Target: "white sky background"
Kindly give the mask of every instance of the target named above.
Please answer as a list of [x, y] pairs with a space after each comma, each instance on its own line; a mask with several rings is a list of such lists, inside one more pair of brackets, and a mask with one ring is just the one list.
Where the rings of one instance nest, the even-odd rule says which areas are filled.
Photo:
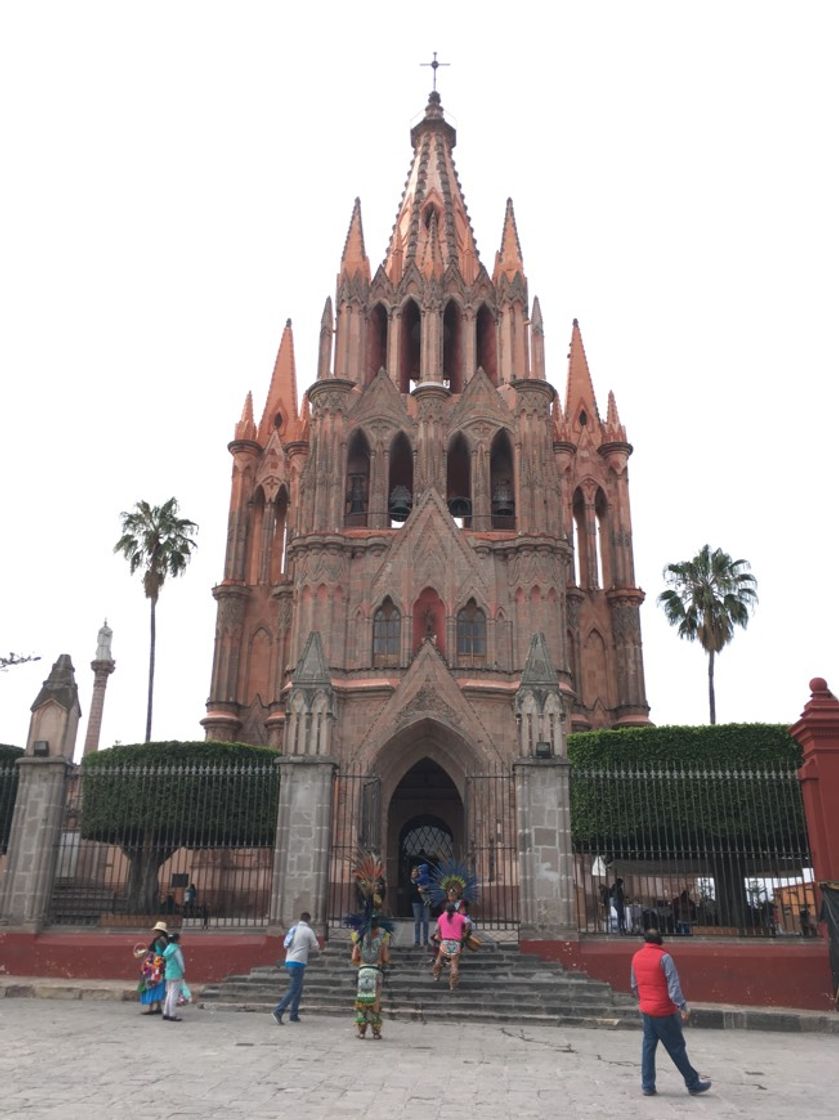
[[164, 586], [159, 605], [154, 738], [199, 738], [211, 673], [215, 608], [209, 589], [222, 577], [232, 461], [226, 449], [249, 388], [260, 416], [284, 322], [293, 319], [299, 390], [314, 382], [320, 317], [335, 280], [355, 196], [360, 195], [367, 252], [374, 270], [383, 258], [411, 159], [409, 129], [425, 108], [432, 74], [418, 65], [438, 50], [443, 108], [459, 132], [455, 158], [483, 262], [491, 272], [508, 195], [513, 198], [530, 292], [543, 306], [549, 378], [564, 396], [571, 319], [579, 317], [601, 413], [612, 388], [634, 452], [630, 476], [637, 581], [647, 594], [642, 620], [648, 698], [655, 723], [707, 723], [706, 661], [700, 647], [680, 641], [655, 603], [665, 563], [692, 557], [705, 542], [750, 561], [759, 580], [760, 608], [717, 662], [718, 720], [794, 722], [817, 674], [839, 689], [836, 598], [831, 587], [836, 540], [837, 312], [839, 244], [837, 149], [837, 9], [834, 3], [581, 3], [523, 8], [472, 2], [420, 9], [391, 3], [307, 5], [301, 15], [282, 3], [29, 3], [0, 11], [0, 135], [4, 168], [0, 183], [0, 445], [3, 453], [0, 650], [42, 654], [42, 661], [0, 674], [0, 742], [25, 744], [31, 703], [56, 656], [67, 651], [75, 663], [86, 729], [97, 631], [107, 615], [118, 669], [109, 680], [101, 744], [140, 741], [144, 734], [149, 611], [140, 581], [113, 552], [121, 510], [178, 496], [183, 514], [200, 523], [199, 548], [185, 576]]

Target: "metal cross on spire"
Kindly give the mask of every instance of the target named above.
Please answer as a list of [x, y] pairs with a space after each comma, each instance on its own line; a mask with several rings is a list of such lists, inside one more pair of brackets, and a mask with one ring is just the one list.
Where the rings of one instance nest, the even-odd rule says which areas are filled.
[[449, 66], [449, 63], [442, 63], [437, 60], [437, 52], [433, 51], [433, 60], [429, 63], [422, 63], [421, 66], [430, 66], [433, 71], [433, 90], [436, 91], [436, 81], [437, 69], [442, 66]]

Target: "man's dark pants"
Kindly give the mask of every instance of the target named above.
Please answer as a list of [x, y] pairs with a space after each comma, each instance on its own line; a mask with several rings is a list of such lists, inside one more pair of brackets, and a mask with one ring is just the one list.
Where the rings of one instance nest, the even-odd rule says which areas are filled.
[[642, 1064], [642, 1089], [649, 1092], [655, 1089], [655, 1056], [658, 1043], [660, 1041], [683, 1077], [688, 1090], [694, 1090], [700, 1082], [700, 1076], [688, 1060], [680, 1015], [678, 1012], [668, 1016], [652, 1016], [642, 1013], [643, 1027]]
[[297, 1019], [299, 1012], [299, 1007], [302, 995], [305, 966], [294, 964], [285, 966], [289, 975], [289, 986], [285, 994], [277, 1004], [274, 1011], [282, 1016], [286, 1009], [290, 1009], [290, 1019]]

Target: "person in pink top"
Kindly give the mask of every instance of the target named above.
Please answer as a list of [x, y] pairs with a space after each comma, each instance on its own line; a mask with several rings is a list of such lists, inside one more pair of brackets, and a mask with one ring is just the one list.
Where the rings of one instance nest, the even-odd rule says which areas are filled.
[[466, 917], [458, 911], [454, 902], [449, 902], [437, 921], [437, 933], [439, 940], [439, 950], [432, 969], [434, 980], [438, 980], [444, 964], [448, 961], [450, 965], [449, 988], [453, 991], [457, 986], [459, 979], [459, 961], [466, 930]]

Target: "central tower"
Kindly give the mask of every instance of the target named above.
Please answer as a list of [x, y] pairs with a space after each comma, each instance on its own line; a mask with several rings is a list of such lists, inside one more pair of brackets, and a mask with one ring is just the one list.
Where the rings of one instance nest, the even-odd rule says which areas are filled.
[[457, 787], [463, 771], [540, 753], [562, 754], [567, 730], [648, 723], [639, 618], [643, 594], [635, 585], [627, 473], [630, 447], [611, 393], [605, 419], [600, 417], [578, 325], [573, 324], [564, 407], [547, 379], [542, 316], [537, 298], [531, 308], [512, 202], [508, 200], [492, 274], [481, 262], [453, 158], [456, 137], [435, 91], [410, 137], [414, 155], [385, 258], [373, 275], [364, 244], [360, 202], [354, 205], [338, 274], [335, 306], [328, 298], [322, 315], [317, 375], [299, 410], [291, 322], [285, 326], [265, 407], [257, 424], [249, 394], [230, 446], [233, 474], [224, 578], [213, 592], [218, 608], [212, 683], [204, 724], [208, 737], [274, 745], [286, 755], [325, 755], [389, 773], [393, 793], [412, 766], [440, 767]]

